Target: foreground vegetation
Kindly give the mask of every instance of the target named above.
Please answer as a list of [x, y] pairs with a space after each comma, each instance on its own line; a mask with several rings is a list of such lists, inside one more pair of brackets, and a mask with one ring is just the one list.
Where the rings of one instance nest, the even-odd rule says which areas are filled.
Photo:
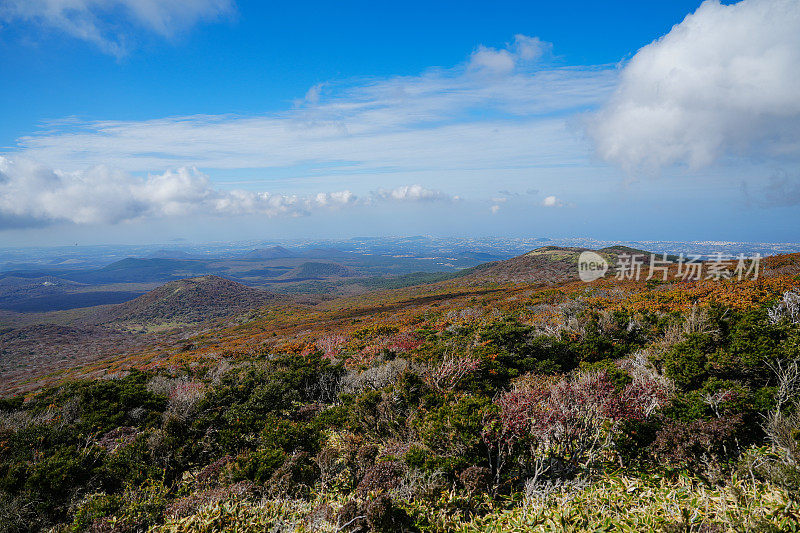
[[392, 531], [799, 531], [800, 521], [800, 299], [795, 274], [744, 283], [587, 287], [457, 294], [452, 300], [425, 299], [423, 305], [373, 313], [375, 320], [362, 320], [337, 309], [322, 330], [275, 334], [277, 319], [228, 331], [226, 349], [201, 337], [158, 364], [139, 364], [104, 379], [78, 379], [0, 402], [0, 527], [8, 531], [261, 531], [265, 530]]

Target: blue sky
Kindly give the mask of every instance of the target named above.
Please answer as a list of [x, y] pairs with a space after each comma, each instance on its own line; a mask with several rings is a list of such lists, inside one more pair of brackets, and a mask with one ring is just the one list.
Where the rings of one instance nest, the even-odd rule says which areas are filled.
[[478, 44], [500, 47], [516, 34], [534, 35], [556, 45], [557, 62], [568, 65], [593, 65], [619, 62], [667, 31], [697, 7], [700, 2], [574, 2], [567, 6], [554, 2], [349, 2], [283, 3], [239, 1], [233, 13], [216, 23], [198, 25], [171, 42], [148, 34], [136, 38], [135, 48], [122, 58], [100, 52], [94, 44], [20, 21], [6, 23], [0, 35], [0, 58], [4, 72], [15, 73], [3, 83], [3, 118], [0, 131], [0, 146], [13, 146], [16, 139], [29, 133], [38, 123], [73, 115], [88, 119], [132, 120], [175, 115], [234, 113], [256, 113], [283, 110], [316, 83], [362, 77], [413, 75], [434, 66], [449, 67], [461, 62]]
[[648, 239], [800, 241], [800, 166], [800, 98], [796, 93], [800, 63], [800, 7], [790, 0], [745, 0], [737, 4], [686, 2], [406, 2], [401, 4], [350, 2], [272, 5], [224, 0], [176, 1], [166, 6], [154, 0], [0, 0], [0, 71], [6, 73], [0, 92], [0, 241], [10, 245], [79, 242], [150, 242], [180, 237], [198, 240], [428, 233], [438, 235], [496, 235]]

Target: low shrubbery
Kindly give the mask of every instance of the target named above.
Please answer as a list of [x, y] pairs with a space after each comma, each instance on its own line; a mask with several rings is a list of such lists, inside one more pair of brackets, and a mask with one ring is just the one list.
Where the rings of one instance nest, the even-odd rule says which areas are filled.
[[[393, 326], [364, 328], [350, 338], [335, 334], [295, 353], [265, 353], [240, 362], [221, 374], [185, 371], [175, 375], [134, 372], [115, 379], [76, 382], [40, 392], [27, 400], [7, 399], [0, 402], [0, 509], [6, 531], [24, 531], [55, 527], [80, 531], [211, 531], [235, 527], [242, 532], [293, 528], [336, 531], [460, 530], [604, 530], [725, 531], [737, 524], [749, 530], [782, 531], [800, 527], [796, 501], [800, 494], [800, 330], [788, 295], [775, 308], [738, 311], [713, 307], [684, 316], [614, 313], [572, 306], [569, 324], [549, 333], [510, 317], [405, 333]], [[380, 339], [386, 346], [365, 369], [363, 361], [366, 339]]]

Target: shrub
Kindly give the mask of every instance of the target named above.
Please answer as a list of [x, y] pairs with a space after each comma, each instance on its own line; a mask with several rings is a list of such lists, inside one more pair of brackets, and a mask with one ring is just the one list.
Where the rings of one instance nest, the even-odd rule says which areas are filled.
[[646, 415], [645, 409], [649, 402], [642, 400], [643, 391], [627, 387], [621, 394], [605, 372], [586, 372], [559, 379], [533, 376], [516, 384], [515, 388], [499, 396], [495, 402], [498, 409], [484, 429], [483, 437], [492, 455], [496, 483], [499, 483], [501, 473], [516, 461], [516, 467], [521, 469], [520, 476], [538, 476], [544, 474], [569, 477], [598, 459], [601, 452], [610, 448], [622, 422], [643, 419]]
[[337, 531], [359, 532], [367, 530], [366, 518], [356, 501], [351, 499], [340, 508], [336, 516]]
[[492, 480], [491, 470], [485, 467], [477, 466], [472, 466], [463, 470], [459, 475], [459, 480], [469, 494], [475, 494], [488, 491]]
[[356, 455], [356, 464], [360, 471], [364, 472], [375, 463], [377, 457], [379, 452], [377, 445], [371, 443], [367, 443], [358, 448]]
[[75, 420], [79, 427], [73, 428], [78, 432], [82, 431], [88, 433], [109, 431], [120, 426], [152, 427], [157, 423], [161, 414], [166, 407], [167, 399], [148, 390], [146, 385], [151, 375], [138, 371], [133, 371], [124, 378], [88, 381], [86, 380], [69, 383], [61, 388], [45, 391], [29, 408], [35, 413], [40, 413], [49, 405], [65, 406], [72, 403], [80, 414]]
[[768, 314], [769, 321], [773, 324], [777, 324], [784, 320], [794, 324], [800, 324], [800, 293], [793, 291], [785, 291], [781, 298], [773, 307], [769, 309]]
[[664, 354], [663, 366], [665, 375], [675, 382], [677, 386], [684, 388], [695, 388], [701, 384], [708, 375], [707, 365], [708, 361], [708, 355], [714, 351], [715, 347], [712, 337], [708, 334], [693, 333], [688, 335], [685, 340], [676, 344]]
[[186, 382], [177, 385], [169, 392], [167, 408], [164, 413], [164, 419], [168, 422], [185, 422], [195, 415], [198, 405], [205, 394], [205, 388], [202, 383], [190, 382]]
[[432, 409], [421, 418], [413, 421], [423, 444], [436, 454], [450, 460], [443, 461], [433, 455], [425, 464], [428, 469], [442, 469], [451, 473], [482, 460], [484, 456], [480, 434], [483, 427], [484, 410], [491, 402], [486, 398], [468, 395], [462, 395], [439, 407]]
[[313, 485], [318, 478], [318, 469], [307, 452], [299, 451], [287, 457], [281, 466], [275, 470], [267, 484], [268, 493], [274, 497], [282, 497], [289, 496], [295, 498], [307, 497]]
[[379, 495], [368, 503], [365, 509], [365, 517], [370, 530], [378, 532], [390, 532], [397, 531], [394, 524], [393, 507], [391, 498], [385, 495]]
[[367, 468], [363, 477], [359, 483], [356, 490], [359, 495], [363, 497], [369, 494], [379, 494], [387, 492], [399, 486], [406, 468], [400, 461], [384, 461], [376, 463], [372, 466]]
[[138, 487], [128, 486], [117, 500], [120, 506], [112, 515], [94, 520], [91, 529], [104, 531], [136, 531], [145, 530], [150, 526], [157, 524], [162, 520], [167, 504], [168, 489], [160, 482], [150, 480]]
[[262, 484], [268, 481], [272, 476], [274, 472], [286, 462], [287, 458], [287, 453], [280, 449], [269, 448], [267, 449], [260, 449], [242, 454], [236, 457], [232, 465], [231, 472], [232, 481], [239, 481], [248, 480]]
[[230, 456], [226, 455], [209, 464], [199, 471], [196, 478], [199, 485], [210, 487], [219, 483], [220, 477], [224, 470], [233, 458]]
[[395, 507], [390, 497], [386, 495], [380, 495], [367, 504], [365, 510], [365, 518], [370, 530], [381, 533], [391, 533], [412, 531], [410, 518], [403, 510]]
[[449, 484], [443, 472], [435, 470], [433, 471], [426, 471], [415, 468], [409, 468], [405, 473], [399, 485], [390, 491], [391, 496], [397, 501], [410, 502], [421, 502], [423, 501], [432, 503], [438, 501], [448, 488]]
[[218, 457], [227, 454], [236, 454], [243, 448], [252, 447], [252, 435], [260, 432], [264, 426], [291, 413], [297, 404], [318, 401], [315, 386], [323, 375], [342, 373], [341, 366], [330, 364], [317, 352], [304, 356], [282, 356], [269, 361], [243, 368], [235, 368], [222, 377], [219, 385], [208, 392], [198, 405], [199, 414], [192, 428], [193, 438], [190, 443], [196, 446], [203, 435], [214, 434], [211, 450], [194, 449], [189, 452], [197, 460], [207, 461], [209, 452]]
[[788, 362], [779, 362], [771, 366], [777, 380], [774, 407], [765, 415], [764, 429], [772, 449], [773, 457], [766, 465], [770, 473], [769, 478], [788, 489], [796, 497], [800, 496], [800, 364], [798, 360], [793, 360]]
[[[481, 341], [499, 349], [500, 353], [496, 355], [496, 364], [490, 365], [486, 370], [494, 371], [495, 385], [503, 385], [503, 380], [515, 377], [526, 372], [551, 373], [567, 371], [573, 369], [578, 361], [574, 348], [570, 343], [553, 336], [536, 335], [533, 327], [520, 324], [519, 322], [506, 320], [491, 325], [483, 330], [480, 335]], [[490, 380], [491, 376], [484, 376], [485, 380]]]
[[777, 359], [781, 354], [780, 346], [782, 341], [786, 336], [786, 329], [780, 325], [773, 325], [767, 320], [765, 310], [752, 310], [732, 315], [729, 319], [731, 323], [724, 344], [711, 360], [718, 370], [746, 379], [751, 378], [754, 372], [767, 370], [767, 365]]
[[96, 493], [84, 497], [78, 505], [71, 525], [74, 530], [81, 531], [87, 529], [93, 523], [111, 515], [116, 512], [122, 507], [123, 503], [121, 496], [117, 495], [111, 495], [104, 493]]
[[352, 370], [343, 376], [341, 382], [341, 388], [343, 393], [359, 393], [366, 390], [378, 390], [388, 386], [395, 382], [401, 374], [409, 368], [409, 362], [401, 358], [397, 358], [390, 361], [369, 368], [360, 372]]
[[481, 363], [476, 359], [465, 357], [454, 357], [450, 356], [444, 358], [440, 363], [431, 368], [425, 373], [424, 380], [432, 389], [439, 391], [448, 390], [452, 390], [462, 383], [463, 380], [476, 371]]
[[668, 421], [658, 433], [652, 448], [656, 457], [674, 466], [687, 467], [697, 472], [707, 462], [718, 462], [732, 456], [737, 451], [737, 445], [734, 438], [742, 423], [741, 415], [710, 420], [697, 420], [690, 422]]
[[383, 399], [381, 392], [377, 391], [367, 391], [356, 399], [349, 413], [348, 424], [353, 430], [365, 433], [369, 435], [378, 435], [380, 432], [378, 406]]

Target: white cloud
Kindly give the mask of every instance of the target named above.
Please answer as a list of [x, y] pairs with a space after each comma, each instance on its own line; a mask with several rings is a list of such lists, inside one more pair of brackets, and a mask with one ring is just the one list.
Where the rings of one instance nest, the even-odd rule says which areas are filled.
[[318, 83], [308, 89], [303, 100], [299, 101], [298, 104], [313, 105], [317, 105], [320, 99], [321, 93], [326, 83]]
[[234, 8], [232, 0], [22, 0], [5, 0], [0, 5], [0, 20], [11, 22], [27, 21], [61, 31], [73, 37], [93, 43], [106, 52], [120, 57], [126, 53], [135, 34], [143, 29], [169, 40], [200, 22], [212, 20], [231, 14]]
[[401, 186], [391, 190], [380, 189], [372, 192], [373, 199], [383, 200], [391, 200], [403, 202], [419, 202], [442, 201], [457, 201], [459, 197], [454, 197], [446, 194], [441, 191], [426, 188], [418, 184], [407, 186]]
[[537, 60], [550, 51], [552, 47], [551, 43], [542, 41], [537, 37], [533, 37], [517, 34], [514, 41], [512, 48], [515, 54], [520, 60], [527, 61], [532, 61]]
[[[458, 187], [470, 194], [489, 198], [492, 194], [476, 176], [490, 170], [495, 177], [532, 168], [578, 166], [587, 164], [587, 147], [569, 124], [572, 114], [597, 105], [612, 91], [617, 74], [613, 68], [549, 67], [536, 63], [549, 46], [535, 38], [518, 36], [503, 50], [515, 61], [512, 71], [488, 74], [472, 64], [474, 57], [450, 69], [433, 69], [418, 75], [315, 85], [293, 106], [282, 112], [252, 116], [222, 115], [173, 117], [141, 121], [82, 121], [70, 118], [45, 125], [43, 130], [19, 139], [16, 148], [5, 154], [6, 173], [14, 178], [0, 187], [0, 227], [61, 220], [77, 223], [112, 223], [140, 218], [199, 213], [233, 214], [304, 214], [312, 210], [390, 202], [452, 202], [460, 200], [439, 190]], [[222, 190], [211, 181], [240, 178], [237, 182], [256, 189], [269, 178], [269, 188], [301, 195]], [[38, 173], [49, 175], [49, 187], [32, 186]], [[58, 197], [61, 207], [45, 203], [46, 196]], [[345, 189], [342, 193], [317, 193]]]
[[509, 51], [505, 49], [498, 50], [481, 46], [479, 46], [473, 53], [470, 59], [470, 67], [474, 69], [483, 70], [504, 74], [510, 73], [514, 69], [515, 63], [515, 59]]
[[531, 60], [540, 41], [519, 35], [506, 51], [520, 67], [501, 75], [486, 76], [470, 68], [470, 61], [450, 69], [434, 69], [418, 75], [343, 83], [312, 86], [302, 103], [281, 113], [251, 116], [224, 115], [175, 117], [141, 121], [62, 122], [46, 125], [43, 131], [19, 139], [15, 153], [57, 168], [78, 171], [101, 163], [132, 172], [151, 172], [180, 165], [193, 165], [206, 170], [241, 168], [260, 169], [312, 167], [316, 176], [367, 173], [409, 173], [421, 170], [439, 172], [577, 164], [586, 161], [586, 149], [579, 133], [567, 125], [570, 114], [597, 105], [612, 91], [617, 73], [612, 68], [531, 68]]
[[452, 201], [454, 197], [418, 185], [402, 186], [391, 191], [377, 192], [362, 199], [349, 190], [301, 196], [239, 190], [225, 191], [213, 188], [207, 176], [192, 167], [184, 167], [140, 178], [103, 166], [98, 166], [82, 172], [64, 172], [52, 169], [27, 159], [11, 159], [0, 156], [0, 229], [14, 228], [64, 222], [79, 224], [111, 224], [140, 219], [195, 215], [234, 216], [238, 215], [289, 216], [306, 215], [321, 209], [336, 209], [358, 205], [368, 205], [376, 200], [398, 202], [421, 201]]
[[357, 201], [357, 198], [351, 191], [347, 190], [346, 191], [342, 191], [330, 193], [318, 193], [314, 198], [317, 205], [322, 207], [333, 206], [342, 206], [352, 204]]
[[498, 213], [500, 211], [501, 207], [500, 205], [495, 204], [490, 207], [490, 211], [493, 215]]
[[551, 47], [550, 43], [544, 42], [537, 38], [518, 34], [514, 39], [513, 43], [508, 44], [506, 48], [497, 49], [481, 45], [472, 53], [468, 65], [469, 70], [480, 71], [504, 75], [511, 73], [515, 68], [537, 60], [545, 54]]
[[544, 207], [561, 207], [565, 205], [562, 201], [555, 196], [551, 195], [546, 197], [542, 200], [540, 205]]
[[707, 165], [724, 156], [752, 156], [758, 158], [798, 158], [800, 153], [800, 3], [796, 0], [744, 0], [732, 6], [709, 0], [662, 38], [641, 49], [622, 70], [620, 84], [609, 104], [591, 120], [589, 129], [601, 156], [629, 170], [652, 170], [680, 162], [696, 167]]

